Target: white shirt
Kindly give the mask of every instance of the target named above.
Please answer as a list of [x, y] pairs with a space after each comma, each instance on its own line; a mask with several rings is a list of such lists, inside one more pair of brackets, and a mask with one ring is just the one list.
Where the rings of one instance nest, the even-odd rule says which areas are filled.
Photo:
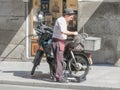
[[60, 17], [56, 20], [55, 25], [53, 31], [53, 38], [55, 38], [63, 40], [67, 39], [67, 35], [63, 34], [62, 32], [68, 31], [67, 30], [67, 23], [64, 17], [62, 16]]

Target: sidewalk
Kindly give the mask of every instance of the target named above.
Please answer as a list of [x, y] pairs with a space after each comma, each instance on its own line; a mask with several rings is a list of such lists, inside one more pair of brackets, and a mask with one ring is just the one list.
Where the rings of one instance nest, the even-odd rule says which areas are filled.
[[33, 65], [32, 62], [14, 62], [2, 61], [4, 62], [0, 62], [0, 84], [20, 85], [28, 86], [41, 87], [61, 88], [68, 89], [90, 90], [120, 90], [120, 67], [117, 67], [109, 65], [92, 65], [89, 74], [87, 76], [87, 80], [83, 82], [79, 83], [72, 82], [66, 83], [60, 83], [54, 82], [49, 79], [49, 71], [48, 64], [46, 62], [42, 62], [40, 66], [37, 69], [34, 76], [31, 76], [30, 73]]

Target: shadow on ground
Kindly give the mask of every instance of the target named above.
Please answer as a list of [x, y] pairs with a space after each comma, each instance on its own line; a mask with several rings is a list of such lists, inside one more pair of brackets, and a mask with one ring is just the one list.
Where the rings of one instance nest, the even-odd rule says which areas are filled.
[[37, 80], [50, 81], [51, 83], [50, 74], [48, 73], [44, 73], [40, 71], [36, 71], [33, 76], [32, 74], [31, 76], [31, 72], [29, 71], [4, 71], [4, 73], [13, 73], [14, 76], [19, 77], [20, 77], [28, 79], [33, 79]]

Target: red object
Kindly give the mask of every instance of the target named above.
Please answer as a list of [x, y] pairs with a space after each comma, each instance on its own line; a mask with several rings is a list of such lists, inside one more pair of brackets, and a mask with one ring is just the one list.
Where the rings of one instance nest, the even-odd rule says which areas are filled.
[[62, 51], [64, 51], [65, 47], [65, 41], [60, 39], [54, 38], [53, 39], [54, 41], [59, 43], [60, 49]]

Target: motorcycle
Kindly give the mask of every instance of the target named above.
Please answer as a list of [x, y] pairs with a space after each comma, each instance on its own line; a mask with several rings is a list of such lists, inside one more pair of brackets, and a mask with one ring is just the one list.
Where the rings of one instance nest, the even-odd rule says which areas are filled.
[[[90, 64], [91, 66], [93, 62], [92, 61], [92, 54], [86, 51], [84, 47], [85, 38], [89, 36], [85, 33], [81, 33], [74, 37], [74, 40], [68, 43], [65, 48], [64, 55], [64, 59], [65, 57], [64, 62], [64, 68], [65, 66], [64, 70], [64, 74], [67, 78], [69, 77], [73, 77], [77, 80], [74, 81], [81, 82], [83, 81], [86, 80], [86, 77], [90, 69]], [[66, 72], [67, 70], [67, 74]]]
[[41, 64], [40, 63], [45, 52], [47, 62], [48, 62], [50, 69], [51, 72], [52, 68], [51, 70], [52, 66], [51, 68], [52, 64], [51, 66], [52, 63], [54, 58], [51, 52], [52, 52], [51, 46], [52, 38], [52, 29], [51, 28], [41, 24], [35, 29], [36, 31], [36, 33], [38, 37], [38, 46], [39, 46], [37, 51], [36, 52], [33, 62], [34, 65], [33, 66], [31, 73], [31, 75], [33, 75], [37, 66]]
[[[65, 47], [64, 55], [64, 59], [63, 68], [64, 77], [70, 80], [73, 80], [74, 77], [74, 81], [79, 82], [86, 80], [86, 77], [90, 69], [90, 65], [92, 64], [92, 54], [88, 52], [85, 50], [84, 49], [84, 43], [85, 39], [88, 35], [85, 33], [81, 33], [74, 37], [73, 41], [68, 42]], [[53, 34], [52, 28], [48, 27], [49, 26], [44, 25], [41, 23], [35, 30], [37, 34], [38, 38], [38, 43], [39, 47], [42, 47], [42, 49], [38, 49], [35, 56], [33, 61], [33, 65], [31, 73], [31, 75], [33, 75], [37, 66], [41, 64], [40, 63], [42, 59], [44, 53], [45, 53], [47, 62], [48, 62], [50, 70], [50, 74], [52, 78], [53, 74], [54, 73], [52, 73], [54, 69], [53, 67], [54, 61], [54, 56], [52, 50], [52, 32]]]

